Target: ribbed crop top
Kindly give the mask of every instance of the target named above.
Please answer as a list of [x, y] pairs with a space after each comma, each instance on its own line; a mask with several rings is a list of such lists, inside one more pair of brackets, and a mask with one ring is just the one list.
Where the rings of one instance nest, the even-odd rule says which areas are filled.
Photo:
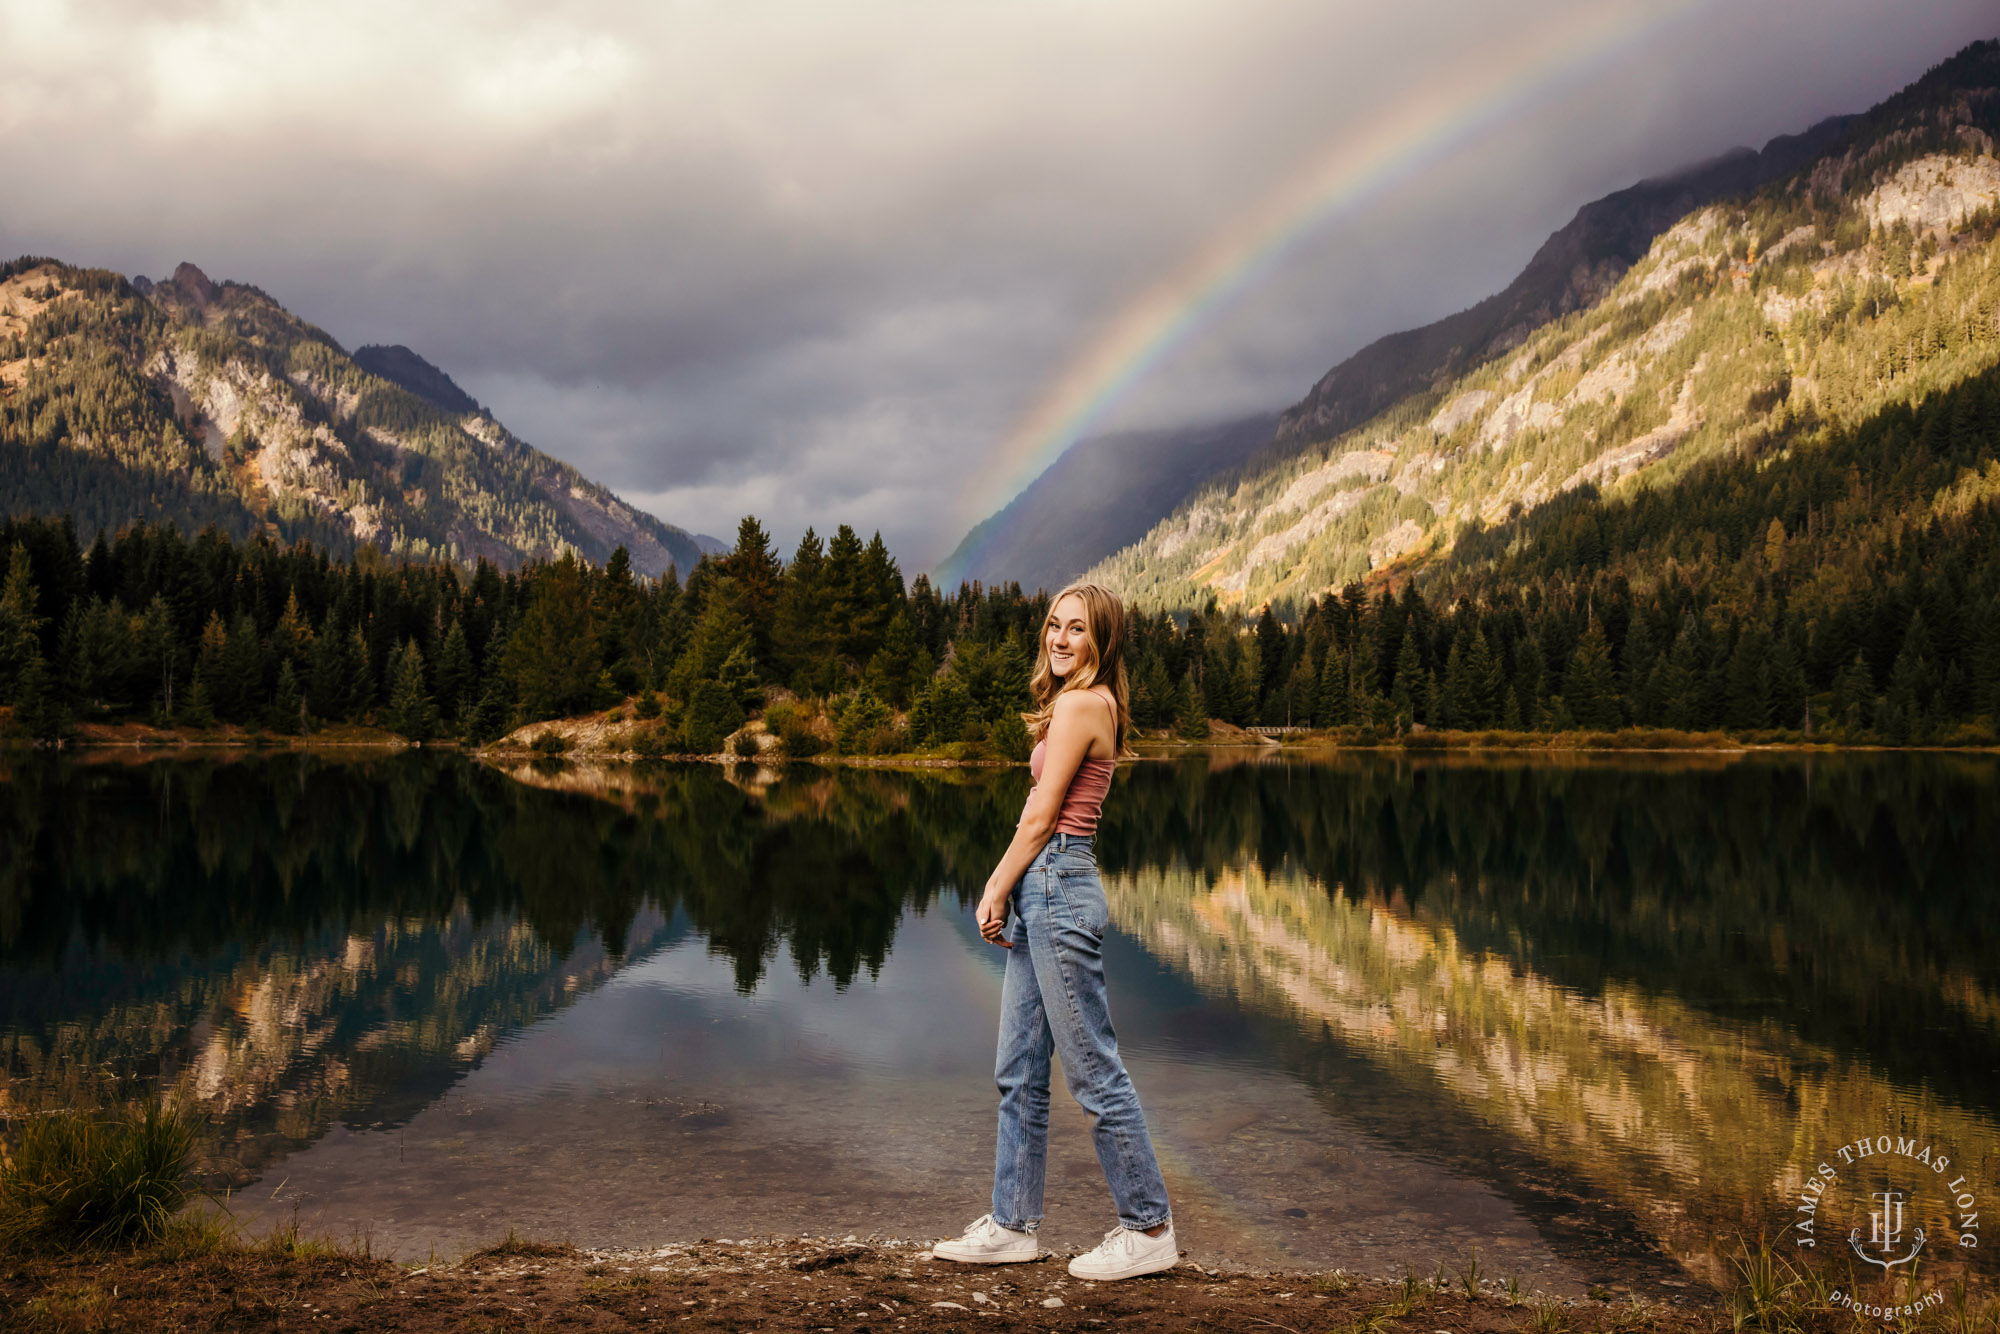
[[[1057, 832], [1086, 837], [1094, 835], [1116, 766], [1114, 761], [1099, 760], [1086, 757], [1079, 765], [1064, 796], [1056, 827]], [[1037, 743], [1031, 754], [1030, 765], [1032, 779], [1039, 784], [1043, 768], [1046, 740]], [[1114, 712], [1114, 737], [1116, 734], [1116, 705], [1096, 690], [1089, 693], [1104, 701]]]

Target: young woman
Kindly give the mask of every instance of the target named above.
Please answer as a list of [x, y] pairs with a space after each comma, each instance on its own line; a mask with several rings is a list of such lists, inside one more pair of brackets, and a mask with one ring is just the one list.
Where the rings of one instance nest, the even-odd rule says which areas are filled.
[[1119, 1056], [1106, 1000], [1101, 944], [1110, 913], [1092, 852], [1093, 834], [1129, 724], [1122, 607], [1113, 593], [1092, 583], [1065, 588], [1051, 605], [1030, 686], [1037, 711], [1027, 718], [1036, 743], [1030, 763], [1035, 782], [1011, 844], [987, 883], [976, 916], [983, 938], [1010, 950], [1005, 967], [996, 1071], [1001, 1100], [991, 1212], [932, 1251], [939, 1259], [989, 1264], [1031, 1261], [1040, 1255], [1035, 1233], [1042, 1216], [1052, 1054], [1059, 1054], [1070, 1092], [1095, 1119], [1094, 1144], [1120, 1220], [1098, 1247], [1070, 1263], [1071, 1275], [1102, 1282], [1168, 1269], [1178, 1257], [1165, 1188], [1136, 1093]]

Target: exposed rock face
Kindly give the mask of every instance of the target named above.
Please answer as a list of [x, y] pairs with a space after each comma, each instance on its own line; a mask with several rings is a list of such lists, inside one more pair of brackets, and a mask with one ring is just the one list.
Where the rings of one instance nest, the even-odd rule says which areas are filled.
[[[1811, 428], [1839, 431], [1990, 370], [2000, 334], [2000, 241], [1993, 236], [2000, 172], [1985, 126], [2000, 112], [2000, 43], [1978, 43], [1872, 111], [1598, 202], [1556, 237], [1510, 291], [1452, 320], [1385, 340], [1334, 370], [1282, 423], [1279, 441], [1247, 465], [1200, 488], [1144, 538], [1089, 571], [1145, 608], [1301, 602], [1391, 565], [1410, 575], [1441, 558], [1487, 559], [1531, 530], [1524, 526], [1463, 541], [1569, 492], [1672, 487], [1705, 460], [1756, 458]], [[1619, 257], [1616, 281], [1598, 288], [1605, 253]], [[1537, 293], [1555, 293], [1546, 305], [1523, 306]], [[1727, 201], [1715, 193], [1728, 185], [1746, 192]]]
[[1905, 166], [1862, 201], [1861, 208], [1873, 224], [1886, 227], [1903, 221], [1918, 235], [1942, 235], [2000, 198], [2000, 162], [1988, 153], [1971, 159], [1933, 154]]
[[1279, 439], [1301, 443], [1338, 435], [1412, 392], [1432, 386], [1523, 342], [1527, 335], [1549, 321], [1597, 303], [1648, 251], [1655, 237], [1705, 203], [1747, 192], [1800, 168], [1835, 142], [1852, 118], [1838, 116], [1801, 134], [1774, 139], [1760, 152], [1743, 148], [1663, 177], [1642, 182], [1587, 205], [1544, 243], [1520, 275], [1502, 292], [1442, 321], [1377, 340], [1328, 372], [1302, 402], [1282, 415]]
[[[12, 470], [0, 512], [91, 506], [77, 518], [86, 527], [114, 527], [137, 518], [168, 518], [191, 528], [217, 521], [239, 535], [262, 530], [327, 542], [337, 550], [361, 543], [421, 559], [490, 559], [507, 567], [573, 550], [600, 563], [623, 545], [638, 573], [690, 570], [704, 553], [692, 535], [643, 514], [569, 466], [517, 440], [438, 369], [405, 348], [373, 348], [359, 360], [252, 286], [213, 281], [192, 263], [181, 263], [168, 280], [126, 283], [113, 274], [30, 260], [0, 286], [0, 340], [36, 350], [37, 377], [0, 352], [0, 393], [40, 395], [42, 403], [23, 402], [19, 421], [69, 420], [68, 403], [118, 402], [119, 413], [79, 417], [104, 426], [98, 431], [71, 429], [49, 440], [0, 432], [0, 448], [45, 451]], [[51, 306], [93, 306], [85, 321], [43, 319]]]

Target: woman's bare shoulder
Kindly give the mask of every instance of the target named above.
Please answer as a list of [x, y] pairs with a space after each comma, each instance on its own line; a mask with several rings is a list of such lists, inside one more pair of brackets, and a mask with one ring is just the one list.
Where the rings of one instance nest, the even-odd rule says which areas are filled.
[[1115, 699], [1104, 689], [1091, 687], [1063, 692], [1055, 698], [1051, 722], [1062, 727], [1066, 732], [1073, 728], [1082, 729], [1094, 737], [1100, 733], [1109, 736], [1113, 734], [1113, 720], [1116, 708]]

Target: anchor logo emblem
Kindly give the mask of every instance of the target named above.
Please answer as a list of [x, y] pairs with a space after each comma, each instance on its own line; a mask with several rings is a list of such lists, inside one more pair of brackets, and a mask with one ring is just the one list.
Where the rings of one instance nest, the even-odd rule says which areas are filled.
[[1912, 1242], [1907, 1252], [1899, 1256], [1893, 1255], [1903, 1236], [1907, 1197], [1901, 1190], [1876, 1191], [1872, 1197], [1877, 1207], [1870, 1213], [1871, 1227], [1868, 1245], [1877, 1249], [1881, 1255], [1870, 1254], [1863, 1246], [1858, 1225], [1850, 1231], [1850, 1245], [1857, 1256], [1867, 1263], [1887, 1270], [1913, 1261], [1926, 1243], [1926, 1234], [1921, 1226], [1912, 1231]]

